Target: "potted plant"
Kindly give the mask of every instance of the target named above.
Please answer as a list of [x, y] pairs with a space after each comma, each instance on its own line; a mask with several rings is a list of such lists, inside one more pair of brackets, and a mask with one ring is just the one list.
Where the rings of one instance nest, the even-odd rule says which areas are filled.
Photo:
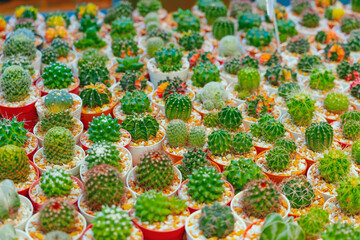
[[[238, 57], [229, 57], [225, 60], [223, 65], [222, 66], [221, 76], [223, 76], [227, 81], [230, 85], [234, 85], [232, 83], [236, 84], [238, 80], [237, 75], [239, 71], [243, 68], [248, 67], [252, 68], [259, 69], [259, 60], [250, 56], [246, 56], [242, 58]], [[226, 87], [229, 88], [229, 87], [230, 86]]]
[[305, 12], [302, 16], [301, 23], [300, 21], [300, 26], [298, 30], [299, 33], [306, 37], [313, 36], [322, 28], [323, 24], [324, 23], [320, 21], [320, 17], [318, 13], [315, 11], [310, 11], [310, 8], [309, 11]]
[[130, 2], [120, 2], [108, 9], [106, 16], [104, 17], [104, 21], [106, 24], [110, 24], [116, 19], [118, 15], [122, 15], [127, 17], [131, 15], [133, 8]]
[[360, 137], [358, 129], [358, 127], [360, 120], [360, 113], [357, 111], [345, 111], [340, 117], [339, 121], [332, 122], [331, 124], [334, 130], [334, 141], [338, 142], [341, 146], [343, 148], [349, 147], [350, 146]]
[[327, 94], [325, 98], [323, 100], [323, 104], [319, 103], [320, 107], [316, 110], [330, 123], [340, 119], [340, 115], [344, 112], [348, 110], [354, 110], [355, 108], [356, 107], [350, 105], [350, 101], [346, 95], [340, 92], [332, 92], [328, 94]]
[[329, 71], [325, 69], [321, 68], [322, 69], [316, 69], [310, 74], [310, 78], [308, 82], [304, 82], [309, 86], [307, 88], [310, 94], [312, 94], [316, 100], [320, 99], [325, 97], [329, 91], [333, 90], [339, 90], [341, 85], [335, 82], [336, 77], [333, 74], [331, 70]]
[[260, 49], [264, 51], [265, 50], [272, 49], [272, 45], [273, 35], [272, 33], [262, 28], [258, 29], [252, 29], [246, 33], [245, 39], [248, 46], [245, 47], [246, 50], [249, 51], [251, 56], [255, 56], [255, 54], [259, 53]]
[[282, 83], [287, 82], [297, 82], [297, 74], [290, 68], [286, 66], [281, 66], [279, 63], [278, 65], [268, 68], [265, 73], [265, 78], [267, 85], [264, 86], [265, 89], [268, 89], [269, 93], [269, 95], [272, 95], [277, 93], [277, 89]]
[[132, 57], [125, 55], [123, 58], [115, 60], [117, 61], [110, 69], [110, 71], [111, 75], [115, 77], [118, 83], [123, 76], [125, 72], [130, 71], [135, 71], [142, 70], [144, 63], [140, 62], [139, 61], [139, 56]]
[[147, 15], [149, 13], [153, 12], [159, 15], [159, 18], [163, 19], [167, 16], [167, 12], [163, 7], [162, 9], [162, 5], [161, 1], [157, 0], [142, 0], [138, 2], [136, 6], [136, 10], [133, 13], [133, 17], [137, 19], [141, 19]]
[[1, 63], [0, 64], [2, 68], [1, 69], [1, 73], [3, 73], [7, 67], [9, 67], [15, 65], [21, 66], [24, 70], [27, 70], [32, 79], [33, 82], [37, 80], [40, 75], [40, 69], [36, 70], [34, 68], [31, 61], [28, 57], [19, 55], [12, 55], [10, 56], [5, 58], [3, 62]]
[[121, 39], [123, 38], [117, 38], [112, 41], [112, 46], [111, 44], [112, 51], [112, 55], [113, 53], [114, 57], [122, 58], [129, 57], [136, 57], [140, 52], [138, 47], [137, 44], [133, 38], [127, 38]]
[[301, 216], [297, 221], [298, 225], [303, 229], [307, 238], [318, 238], [321, 234], [323, 232], [324, 228], [329, 222], [329, 213], [319, 207], [314, 207], [309, 210], [309, 212], [304, 215]]
[[300, 75], [298, 76], [300, 77], [307, 76], [315, 70], [315, 69], [320, 67], [321, 66], [322, 66], [321, 58], [319, 56], [315, 55], [306, 55], [308, 54], [301, 56], [297, 64], [297, 68]]
[[80, 53], [84, 50], [89, 48], [93, 48], [97, 49], [101, 52], [107, 52], [109, 49], [109, 44], [100, 37], [98, 36], [97, 31], [95, 27], [91, 27], [86, 30], [85, 34], [86, 35], [81, 38], [75, 41], [73, 49], [79, 54]]
[[337, 222], [333, 224], [327, 226], [325, 230], [321, 235], [322, 239], [325, 240], [329, 240], [332, 238], [355, 238], [357, 237], [359, 233], [358, 232], [353, 224]]

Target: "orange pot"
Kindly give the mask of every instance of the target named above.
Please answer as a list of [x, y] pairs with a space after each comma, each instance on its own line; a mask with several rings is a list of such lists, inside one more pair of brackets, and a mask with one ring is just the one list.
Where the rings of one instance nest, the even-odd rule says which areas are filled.
[[96, 113], [87, 113], [83, 111], [82, 110], [81, 116], [81, 120], [83, 124], [85, 129], [88, 129], [89, 127], [89, 123], [93, 121], [91, 120], [95, 117], [101, 116], [102, 114], [107, 115], [111, 115], [113, 117], [112, 113], [113, 109], [116, 104], [116, 102], [112, 107], [104, 111], [103, 111]]

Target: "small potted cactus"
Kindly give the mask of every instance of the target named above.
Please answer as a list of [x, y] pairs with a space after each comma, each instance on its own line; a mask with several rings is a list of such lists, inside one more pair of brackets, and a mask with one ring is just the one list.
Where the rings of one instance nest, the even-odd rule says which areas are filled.
[[133, 56], [133, 57], [125, 55], [123, 58], [115, 60], [117, 61], [109, 70], [111, 75], [115, 77], [115, 78], [118, 83], [123, 76], [124, 76], [125, 72], [143, 71], [144, 69], [144, 63], [138, 61], [140, 60], [139, 56]]
[[305, 37], [315, 36], [317, 32], [323, 28], [325, 28], [325, 24], [323, 20], [322, 22], [319, 15], [316, 11], [312, 11], [310, 8], [309, 10], [305, 12], [302, 16], [302, 17], [298, 30], [299, 33]]
[[360, 108], [360, 79], [355, 79], [351, 84], [349, 90], [350, 93], [349, 98], [352, 104], [358, 109]]
[[322, 67], [322, 62], [320, 57], [316, 55], [305, 55], [301, 56], [297, 64], [297, 68], [300, 75], [298, 76], [303, 78], [303, 76], [307, 76], [315, 70], [315, 69], [320, 67], [321, 65]]
[[162, 2], [158, 0], [141, 0], [137, 3], [136, 8], [136, 9], [133, 13], [133, 17], [138, 20], [140, 20], [144, 18], [147, 14], [152, 13], [156, 13], [159, 17], [161, 19], [165, 19], [168, 14], [169, 13], [165, 10], [167, 9], [162, 8]]
[[134, 224], [142, 230], [145, 239], [153, 240], [160, 239], [168, 239], [181, 240], [185, 231], [185, 224], [186, 220], [190, 214], [184, 201], [175, 196], [169, 197], [164, 195], [160, 192], [156, 192], [154, 189], [143, 193], [138, 197], [135, 205], [130, 213], [130, 217], [132, 217]]
[[192, 85], [197, 88], [203, 88], [207, 83], [214, 82], [221, 82], [222, 80], [220, 76], [220, 71], [216, 65], [212, 63], [207, 62], [203, 63], [201, 62], [196, 65], [196, 66], [192, 68], [192, 74], [191, 78], [192, 82]]
[[314, 207], [309, 210], [309, 212], [304, 215], [301, 216], [297, 221], [298, 225], [302, 228], [305, 233], [307, 239], [319, 238], [319, 237], [323, 231], [325, 226], [329, 223], [329, 213], [319, 207]]
[[138, 163], [136, 167], [131, 170], [128, 175], [126, 181], [127, 187], [137, 196], [145, 192], [153, 189], [163, 193], [164, 195], [168, 196], [172, 196], [176, 194], [179, 188], [182, 181], [182, 177], [180, 171], [173, 164], [169, 157], [162, 151], [149, 151], [142, 157], [140, 163]]
[[261, 48], [263, 50], [273, 49], [272, 43], [273, 37], [273, 33], [262, 28], [258, 28], [260, 29], [252, 29], [246, 33], [245, 39], [247, 44], [248, 45], [244, 48], [251, 53], [250, 54], [250, 55], [255, 56], [255, 54], [259, 53]]
[[277, 88], [282, 84], [286, 82], [297, 82], [297, 75], [294, 71], [294, 70], [286, 66], [282, 66], [279, 64], [275, 66], [268, 68], [265, 73], [265, 78], [267, 85], [264, 85], [265, 89], [268, 89], [270, 95], [272, 95], [276, 93], [277, 92]]
[[247, 12], [246, 12], [239, 15], [238, 20], [238, 30], [240, 31], [244, 31], [245, 33], [252, 29], [261, 27], [260, 26], [262, 21], [260, 16], [256, 13], [251, 13], [251, 11]]
[[67, 200], [71, 203], [76, 206], [77, 203], [83, 191], [83, 184], [78, 178], [71, 176], [71, 174], [66, 172], [62, 169], [52, 169], [43, 174], [40, 179], [39, 179], [30, 187], [29, 192], [29, 197], [36, 211], [40, 210], [48, 199], [55, 197], [63, 198]]
[[319, 100], [320, 98], [324, 98], [329, 91], [334, 90], [340, 90], [341, 88], [340, 84], [334, 80], [336, 79], [336, 78], [331, 70], [327, 70], [324, 68], [319, 68], [321, 69], [316, 69], [310, 74], [310, 78], [309, 81], [305, 81], [305, 84], [307, 87], [308, 92], [313, 96], [314, 96], [314, 99]]
[[73, 175], [79, 174], [80, 165], [84, 161], [85, 153], [83, 149], [75, 144], [75, 139], [71, 131], [63, 127], [54, 127], [46, 132], [43, 143], [43, 147], [41, 148], [35, 153], [33, 161], [34, 163], [39, 169], [42, 174], [50, 170], [51, 169], [60, 168], [65, 170]]
[[219, 41], [217, 55], [217, 61], [221, 63], [224, 62], [225, 58], [228, 57], [237, 57], [242, 55], [245, 54], [245, 50], [243, 44], [238, 40], [240, 39], [236, 36], [229, 35], [224, 37]]
[[3, 63], [0, 62], [1, 69], [1, 73], [3, 73], [7, 67], [9, 67], [15, 65], [21, 66], [23, 69], [27, 70], [31, 77], [33, 82], [37, 80], [40, 75], [40, 68], [39, 70], [35, 70], [33, 64], [32, 66], [32, 62], [27, 57], [20, 55], [12, 55], [10, 56], [5, 58]]
[[234, 90], [235, 94], [239, 99], [244, 100], [252, 94], [253, 94], [259, 90], [260, 82], [260, 74], [258, 70], [252, 67], [246, 67], [239, 70], [237, 76], [237, 83], [231, 87], [232, 85], [228, 87], [229, 91], [230, 91]]
[[348, 110], [355, 110], [355, 107], [350, 105], [350, 102], [346, 94], [339, 92], [333, 91], [335, 92], [328, 93], [324, 99], [323, 98], [323, 103], [319, 102], [317, 104], [317, 108], [318, 106], [317, 112], [321, 115], [330, 123], [339, 120], [342, 113]]
[[112, 55], [113, 53], [114, 57], [122, 58], [129, 57], [135, 57], [138, 55], [139, 51], [137, 44], [134, 39], [130, 38], [126, 38], [122, 39], [121, 38], [119, 39], [114, 39], [112, 42], [112, 47], [111, 45], [112, 51]]
[[74, 42], [73, 49], [77, 54], [81, 54], [81, 52], [87, 49], [92, 48], [98, 49], [101, 52], [107, 53], [110, 49], [110, 44], [106, 41], [105, 41], [98, 35], [97, 30], [94, 26], [87, 29], [84, 36]]
[[[243, 68], [248, 67], [259, 69], [259, 60], [256, 59], [249, 56], [246, 56], [242, 58], [236, 57], [228, 57], [224, 62], [220, 69], [221, 69], [221, 76], [225, 78], [230, 85], [234, 82], [236, 83], [238, 80], [237, 75], [239, 71]], [[226, 87], [229, 88], [229, 87], [230, 86]]]
[[345, 223], [341, 223], [340, 221], [334, 223], [327, 226], [321, 236], [323, 240], [340, 239], [347, 238], [352, 239], [356, 239], [359, 235], [359, 231], [355, 228], [354, 224]]
[[340, 117], [339, 121], [332, 122], [331, 124], [334, 130], [334, 141], [340, 144], [343, 149], [344, 149], [350, 146], [356, 141], [360, 138], [359, 126], [360, 118], [360, 112], [356, 111], [347, 111], [343, 113]]
[[286, 46], [286, 50], [284, 54], [290, 62], [293, 58], [297, 58], [295, 60], [299, 57], [299, 55], [305, 54], [310, 52], [314, 53], [314, 50], [312, 49], [311, 48], [310, 42], [305, 38], [298, 38], [296, 37], [289, 40]]
[[186, 53], [193, 50], [199, 49], [203, 49], [207, 51], [211, 51], [213, 48], [211, 43], [209, 42], [204, 42], [204, 36], [202, 36], [199, 32], [195, 32], [189, 31], [190, 32], [182, 33], [182, 34], [179, 39], [179, 44], [188, 52], [184, 52]]

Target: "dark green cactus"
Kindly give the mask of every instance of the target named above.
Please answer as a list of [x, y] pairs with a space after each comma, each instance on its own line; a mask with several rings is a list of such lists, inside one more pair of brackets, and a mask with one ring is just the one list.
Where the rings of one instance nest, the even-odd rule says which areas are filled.
[[270, 44], [272, 40], [273, 36], [272, 32], [267, 31], [261, 28], [262, 29], [255, 29], [257, 28], [249, 30], [249, 31], [246, 35], [246, 40], [249, 45], [259, 48], [262, 48]]
[[155, 53], [155, 60], [159, 69], [163, 72], [174, 72], [178, 71], [182, 69], [182, 60], [183, 54], [180, 49], [175, 48], [174, 44], [170, 44], [169, 46], [164, 48], [160, 50]]
[[296, 83], [297, 79], [296, 80], [297, 75], [296, 72], [286, 66], [281, 66], [279, 63], [278, 65], [271, 67], [267, 69], [265, 74], [265, 78], [267, 81], [269, 83], [274, 86], [278, 86], [282, 83], [291, 81], [295, 81]]
[[16, 118], [17, 117], [15, 117], [10, 120], [5, 118], [3, 118], [0, 122], [0, 147], [2, 147], [6, 145], [14, 145], [19, 147], [23, 147], [28, 139], [27, 135], [28, 131], [24, 128], [24, 122], [18, 122]]
[[196, 147], [201, 148], [205, 145], [206, 139], [206, 132], [204, 128], [200, 126], [195, 126], [191, 128], [189, 132], [189, 143], [192, 147]]
[[227, 8], [223, 2], [221, 1], [217, 1], [209, 4], [208, 4], [204, 10], [205, 12], [205, 16], [208, 25], [212, 25], [218, 17], [225, 17], [227, 14]]
[[140, 15], [144, 17], [145, 16], [149, 13], [152, 12], [158, 12], [159, 9], [161, 9], [162, 5], [161, 1], [157, 0], [139, 0], [137, 4], [137, 10], [139, 11]]
[[227, 107], [222, 108], [218, 114], [219, 125], [224, 129], [231, 131], [235, 131], [235, 130], [239, 129], [242, 124], [242, 120], [243, 118], [241, 112], [238, 108], [229, 106], [225, 106]]
[[305, 13], [302, 18], [301, 24], [306, 27], [310, 28], [314, 28], [319, 26], [320, 17], [315, 13], [307, 12], [309, 13]]
[[241, 133], [238, 133], [233, 136], [232, 143], [233, 150], [235, 154], [244, 154], [250, 152], [253, 146], [252, 139], [252, 137], [248, 134], [244, 132], [239, 132]]
[[289, 152], [284, 149], [280, 147], [274, 147], [273, 149], [269, 150], [265, 157], [266, 159], [266, 163], [270, 170], [276, 172], [280, 172], [285, 170], [288, 168], [290, 161], [290, 156]]
[[298, 70], [299, 70], [305, 73], [311, 73], [317, 68], [321, 65], [321, 60], [319, 56], [315, 55], [305, 55], [301, 56], [298, 62], [298, 66], [297, 64]]
[[142, 114], [138, 116], [132, 115], [128, 115], [124, 121], [122, 122], [121, 127], [122, 128], [128, 131], [131, 135], [133, 141], [146, 141], [152, 138], [156, 137], [157, 134], [159, 129], [159, 124], [157, 120], [153, 117], [150, 115], [144, 115]]
[[191, 114], [192, 107], [192, 103], [189, 97], [185, 95], [174, 93], [175, 94], [170, 94], [167, 98], [165, 102], [165, 113], [166, 117], [170, 120], [175, 119], [180, 119], [186, 121], [190, 118]]
[[243, 13], [238, 17], [238, 30], [242, 30], [246, 32], [254, 28], [259, 28], [261, 24], [261, 18], [258, 14], [254, 13], [251, 13], [251, 11]]
[[216, 19], [212, 26], [212, 33], [214, 37], [218, 40], [220, 40], [225, 36], [230, 35], [234, 35], [235, 31], [235, 27], [234, 24], [231, 19], [230, 19], [226, 17], [220, 17]]
[[112, 95], [111, 93], [106, 86], [102, 84], [96, 85], [90, 84], [92, 85], [87, 86], [81, 91], [80, 95], [79, 95], [82, 100], [83, 104], [83, 107], [95, 108], [96, 107], [102, 107], [110, 102]]
[[107, 10], [107, 13], [104, 19], [104, 21], [106, 24], [110, 24], [119, 16], [129, 17], [132, 13], [133, 8], [131, 3], [127, 1], [120, 1], [115, 5]]
[[301, 39], [294, 38], [289, 41], [287, 45], [287, 50], [292, 53], [302, 54], [307, 53], [310, 49], [310, 44], [308, 40], [304, 38], [299, 38]]
[[220, 156], [220, 155], [224, 155], [230, 152], [231, 148], [231, 134], [227, 131], [223, 129], [219, 129], [214, 131], [208, 136], [208, 147], [212, 154]]
[[278, 139], [277, 139], [274, 145], [274, 147], [279, 147], [285, 149], [288, 153], [289, 151], [290, 155], [294, 153], [297, 147], [295, 142], [291, 140], [289, 140], [285, 138], [280, 138]]
[[220, 125], [217, 113], [209, 113], [204, 116], [203, 121], [204, 126], [209, 127], [216, 127]]
[[281, 192], [286, 196], [290, 203], [291, 207], [297, 209], [301, 209], [307, 207], [311, 205], [315, 197], [315, 193], [313, 188], [311, 184], [308, 182], [304, 176], [298, 176], [290, 178], [289, 178], [285, 180], [281, 183]]
[[206, 157], [206, 153], [201, 150], [202, 149], [194, 148], [190, 148], [185, 154], [184, 152], [184, 157], [182, 161], [182, 164], [178, 165], [178, 169], [179, 169], [182, 175], [183, 179], [183, 181], [189, 178], [187, 177], [192, 174], [193, 170], [197, 169], [202, 168], [208, 165], [209, 162]]
[[110, 36], [111, 34], [112, 39], [121, 38], [132, 38], [136, 35], [136, 31], [134, 26], [134, 22], [131, 17], [130, 17], [121, 16], [117, 18], [112, 22]]
[[41, 60], [42, 64], [49, 64], [54, 63], [58, 60], [59, 56], [59, 55], [56, 49], [51, 47], [47, 48], [46, 48], [41, 51], [42, 55], [42, 56]]
[[328, 182], [332, 183], [336, 183], [343, 179], [347, 177], [350, 170], [350, 167], [351, 163], [347, 154], [346, 154], [340, 150], [332, 150], [330, 151], [324, 155], [324, 157], [319, 159], [319, 164], [318, 169], [323, 179]]
[[124, 55], [130, 56], [135, 55], [137, 54], [139, 49], [138, 48], [137, 44], [131, 37], [130, 39], [128, 38], [120, 39], [122, 38], [117, 38], [112, 40], [112, 53], [113, 53], [115, 57], [121, 57]]
[[45, 172], [41, 178], [40, 182], [40, 186], [42, 190], [47, 197], [62, 197], [68, 195], [71, 191], [73, 187], [73, 182], [75, 181], [71, 178], [71, 174], [66, 172], [62, 169], [51, 169], [47, 172]]
[[204, 37], [199, 33], [190, 31], [188, 32], [183, 33], [179, 40], [179, 44], [187, 51], [189, 51], [197, 49], [201, 49], [202, 46], [204, 42]]
[[104, 66], [102, 66], [98, 63], [95, 64], [90, 62], [86, 64], [82, 64], [82, 66], [79, 70], [79, 74], [80, 84], [82, 87], [85, 86], [92, 84], [104, 84], [108, 86], [110, 86], [110, 74], [108, 68]]
[[286, 100], [288, 97], [288, 96], [292, 95], [292, 92], [296, 92], [300, 91], [300, 87], [297, 83], [293, 82], [285, 82], [281, 84], [280, 85], [278, 88], [278, 95]]
[[69, 87], [74, 81], [74, 77], [72, 72], [70, 68], [68, 68], [65, 64], [57, 62], [55, 63], [51, 63], [50, 65], [45, 67], [42, 76], [44, 84], [44, 86], [48, 88], [49, 89], [65, 89]]
[[148, 97], [144, 92], [135, 90], [137, 91], [130, 92], [126, 92], [126, 94], [122, 97], [120, 101], [121, 105], [121, 110], [126, 114], [138, 114], [142, 113], [151, 112], [150, 101]]
[[111, 142], [115, 142], [119, 141], [122, 134], [120, 130], [120, 126], [118, 122], [118, 119], [114, 118], [114, 119], [109, 115], [105, 116], [103, 113], [102, 115], [98, 117], [94, 117], [89, 125], [88, 133], [89, 135], [89, 140], [93, 141], [94, 142], [104, 141]]
[[360, 22], [357, 18], [353, 17], [344, 17], [341, 21], [341, 31], [348, 34], [353, 30], [358, 29], [360, 28]]
[[119, 171], [122, 172], [120, 153], [116, 146], [112, 145], [105, 141], [100, 141], [102, 142], [97, 142], [93, 144], [91, 148], [86, 151], [87, 155], [85, 159], [85, 161], [89, 164], [87, 165], [89, 169], [101, 164], [106, 164], [110, 165], [114, 167]]
[[332, 146], [333, 140], [333, 129], [331, 125], [326, 122], [315, 122], [317, 123], [313, 123], [308, 127], [307, 128], [305, 132], [305, 138], [307, 147], [311, 150], [317, 152], [322, 152], [328, 149]]

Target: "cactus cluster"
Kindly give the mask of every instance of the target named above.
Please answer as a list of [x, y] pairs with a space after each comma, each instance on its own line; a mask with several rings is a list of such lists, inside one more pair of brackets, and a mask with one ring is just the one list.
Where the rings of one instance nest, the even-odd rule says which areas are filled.
[[85, 160], [88, 164], [88, 168], [92, 168], [97, 165], [103, 164], [107, 164], [112, 166], [116, 168], [117, 170], [121, 172], [122, 168], [120, 162], [121, 162], [120, 153], [116, 146], [112, 145], [105, 141], [100, 141], [102, 142], [97, 142], [93, 144], [91, 148], [86, 151], [87, 155], [85, 159]]
[[121, 39], [123, 38], [117, 38], [112, 41], [112, 46], [111, 44], [112, 52], [115, 57], [132, 56], [137, 55], [138, 51], [139, 50], [136, 42], [131, 38], [127, 38]]
[[281, 42], [285, 42], [286, 41], [288, 37], [293, 37], [297, 35], [298, 33], [298, 31], [296, 29], [296, 25], [292, 20], [286, 19], [280, 19], [278, 21], [279, 37]]
[[321, 232], [323, 232], [324, 227], [329, 223], [329, 213], [325, 210], [322, 209], [318, 207], [315, 207], [310, 209], [310, 211], [306, 214], [301, 216], [297, 222], [299, 226], [303, 229], [308, 239], [318, 238]]
[[324, 157], [319, 159], [319, 163], [318, 169], [322, 178], [326, 181], [332, 183], [336, 183], [342, 180], [347, 177], [350, 170], [350, 167], [351, 163], [349, 160], [349, 156], [345, 153], [340, 150], [330, 150], [328, 153], [324, 154]]
[[177, 24], [177, 28], [175, 29], [179, 32], [189, 32], [187, 31], [199, 32], [201, 26], [200, 19], [196, 16], [188, 9], [186, 10], [178, 9], [178, 11], [174, 13], [173, 14], [173, 18], [176, 22]]
[[68, 68], [65, 64], [57, 62], [55, 63], [51, 63], [50, 65], [45, 67], [42, 76], [44, 84], [44, 86], [48, 88], [49, 89], [65, 89], [69, 87], [74, 81], [74, 77], [72, 72], [70, 68]]
[[175, 94], [171, 94], [166, 98], [165, 103], [165, 114], [167, 119], [169, 120], [176, 119], [180, 119], [186, 121], [190, 119], [192, 108], [192, 103], [190, 99], [187, 95], [177, 94], [179, 93], [173, 93]]
[[40, 186], [42, 190], [47, 197], [62, 197], [68, 195], [71, 191], [73, 187], [73, 182], [75, 181], [71, 178], [71, 174], [66, 172], [62, 169], [51, 169], [47, 172], [45, 172], [41, 178], [40, 182]]
[[341, 19], [341, 31], [348, 34], [352, 31], [360, 28], [360, 20], [356, 19], [358, 18], [350, 17], [343, 17], [345, 18]]
[[150, 101], [148, 97], [144, 92], [135, 90], [137, 91], [130, 92], [126, 92], [126, 94], [122, 97], [120, 101], [121, 105], [121, 110], [126, 114], [138, 114], [147, 112], [151, 112]]
[[[131, 92], [137, 90], [144, 90], [146, 86], [147, 80], [148, 79], [145, 79], [140, 71], [126, 71], [123, 76], [120, 80], [120, 85], [122, 90], [124, 91]], [[138, 81], [140, 81], [140, 84], [137, 84]]]
[[189, 134], [186, 123], [182, 120], [178, 119], [174, 119], [169, 122], [169, 123], [166, 130], [166, 134], [169, 145], [174, 148], [181, 147], [183, 147], [187, 145], [189, 138]]
[[198, 32], [194, 32], [191, 31], [183, 33], [179, 40], [179, 44], [187, 51], [189, 51], [197, 49], [201, 49], [202, 46], [204, 42], [204, 37]]
[[110, 24], [119, 16], [129, 17], [131, 15], [133, 8], [130, 2], [126, 1], [120, 1], [114, 6], [107, 10], [107, 13], [104, 19], [104, 21], [106, 24]]
[[174, 44], [170, 44], [169, 46], [160, 50], [155, 53], [155, 60], [158, 66], [162, 72], [170, 72], [179, 71], [182, 67], [182, 60], [183, 54], [180, 49], [175, 48]]
[[156, 137], [157, 134], [159, 130], [159, 124], [157, 120], [152, 116], [148, 114], [144, 115], [145, 114], [141, 114], [137, 116], [135, 115], [128, 115], [125, 119], [120, 126], [122, 128], [126, 130], [131, 134], [132, 140], [133, 141], [146, 141], [152, 138]]
[[236, 58], [236, 57], [234, 58], [229, 58], [225, 60], [224, 64], [224, 68], [225, 72], [229, 73], [230, 74], [236, 75], [242, 67], [242, 63], [240, 58]]
[[24, 122], [18, 122], [16, 118], [17, 117], [15, 117], [11, 119], [11, 120], [3, 118], [0, 122], [0, 147], [2, 147], [6, 145], [14, 145], [19, 147], [23, 147], [28, 139], [27, 135], [28, 131], [24, 128]]
[[257, 119], [261, 117], [260, 116], [271, 113], [273, 109], [274, 104], [271, 98], [270, 98], [265, 94], [263, 95], [254, 95], [250, 98], [246, 98], [246, 111], [249, 116]]
[[9, 102], [18, 102], [22, 101], [27, 98], [30, 94], [30, 88], [32, 80], [28, 72], [20, 66], [15, 65], [6, 68], [4, 72], [1, 76], [0, 83], [2, 91], [4, 95], [5, 100]]
[[286, 100], [288, 97], [292, 95], [292, 92], [299, 92], [301, 88], [300, 87], [298, 83], [292, 82], [285, 82], [281, 84], [280, 85], [278, 88], [278, 95]]
[[4, 60], [0, 73], [4, 73], [4, 72], [6, 68], [15, 65], [17, 65], [21, 67], [28, 72], [30, 76], [33, 76], [35, 72], [34, 67], [32, 64], [32, 62], [27, 59], [29, 58], [20, 55], [18, 56], [13, 56], [15, 55], [8, 57], [5, 59]]
[[285, 180], [281, 183], [281, 192], [286, 196], [289, 201], [292, 208], [299, 209], [307, 207], [311, 205], [315, 197], [315, 193], [313, 188], [311, 184], [308, 182], [304, 176], [297, 176], [295, 177], [289, 178]]
[[258, 14], [254, 13], [251, 13], [251, 11], [241, 14], [238, 18], [238, 30], [242, 30], [246, 32], [247, 32], [251, 29], [255, 28], [259, 28], [261, 24], [261, 18]]
[[173, 79], [172, 79], [168, 77], [164, 80], [162, 80], [158, 83], [158, 87], [157, 94], [160, 98], [167, 99], [167, 97], [174, 93], [182, 94], [186, 94], [187, 90], [187, 85], [186, 81], [183, 80], [178, 77], [176, 77]]
[[310, 44], [308, 40], [304, 38], [299, 38], [301, 39], [295, 38], [289, 41], [287, 45], [287, 50], [292, 53], [302, 54], [307, 53], [310, 49]]
[[258, 121], [258, 122], [251, 125], [250, 130], [251, 133], [254, 137], [259, 138], [263, 138], [264, 141], [269, 143], [273, 143], [278, 139], [284, 137], [285, 137], [286, 130], [284, 124], [276, 120], [273, 116], [267, 115], [262, 115]]
[[42, 64], [44, 64], [48, 65], [52, 63], [54, 63], [58, 60], [59, 56], [57, 50], [51, 47], [47, 48], [46, 48], [41, 51], [42, 56], [41, 59]]
[[95, 108], [96, 107], [102, 107], [106, 104], [110, 103], [110, 102], [112, 95], [108, 88], [103, 84], [95, 85], [91, 84], [89, 85], [84, 87], [84, 88], [79, 95], [82, 100], [83, 104], [83, 107]]
[[203, 87], [207, 84], [211, 82], [219, 82], [221, 81], [220, 76], [220, 72], [216, 65], [209, 63], [200, 63], [194, 68], [193, 69], [193, 74], [191, 78], [193, 85], [197, 87]]
[[272, 33], [261, 28], [262, 29], [251, 29], [246, 35], [246, 40], [249, 45], [254, 46], [258, 48], [262, 48], [270, 44], [272, 40], [273, 36], [273, 34]]
[[94, 117], [89, 125], [88, 133], [89, 135], [89, 140], [93, 141], [94, 142], [104, 141], [111, 142], [115, 142], [119, 141], [122, 134], [120, 130], [120, 126], [118, 122], [118, 119], [114, 119], [109, 115], [105, 116], [103, 113], [102, 115], [98, 117]]
[[336, 78], [332, 73], [331, 69], [330, 71], [325, 69], [315, 69], [311, 74], [310, 76], [309, 85], [311, 89], [323, 91], [325, 90], [329, 90], [335, 87], [335, 83], [334, 81]]
[[136, 34], [136, 32], [132, 18], [128, 17], [120, 16], [122, 17], [119, 17], [112, 22], [110, 36], [111, 34], [112, 39], [121, 38], [133, 38]]
[[274, 86], [278, 86], [284, 82], [297, 81], [296, 76], [297, 78], [297, 74], [293, 70], [286, 66], [281, 66], [280, 64], [276, 64], [278, 65], [271, 67], [267, 69], [265, 74], [265, 78], [267, 82]]
[[228, 98], [228, 94], [222, 84], [217, 82], [209, 82], [199, 91], [196, 97], [197, 98], [202, 102], [203, 106], [206, 110], [220, 109], [225, 106], [225, 104]]
[[183, 181], [189, 178], [187, 177], [192, 174], [193, 170], [197, 169], [202, 168], [208, 165], [209, 162], [206, 157], [206, 153], [201, 150], [202, 149], [194, 148], [190, 148], [185, 154], [184, 152], [184, 157], [182, 160], [182, 164], [179, 164], [178, 167], [182, 175]]
[[305, 135], [306, 144], [309, 149], [316, 152], [323, 152], [331, 147], [333, 142], [333, 129], [331, 125], [326, 122], [315, 122], [310, 125], [310, 126], [306, 128]]
[[309, 95], [305, 93], [294, 92], [288, 96], [286, 100], [286, 104], [288, 108], [288, 112], [290, 116], [293, 123], [298, 126], [306, 126], [310, 125], [314, 116], [315, 108], [315, 100], [312, 100], [310, 95]]
[[161, 1], [157, 0], [139, 0], [137, 4], [137, 10], [139, 11], [140, 15], [144, 17], [145, 16], [149, 13], [152, 12], [158, 12], [159, 9], [161, 9], [162, 5]]
[[308, 28], [314, 28], [319, 26], [320, 17], [315, 13], [309, 12], [307, 13], [305, 13], [302, 17], [301, 25], [302, 25]]
[[29, 160], [26, 154], [24, 149], [14, 145], [5, 145], [0, 148], [0, 159], [2, 164], [0, 166], [0, 181], [7, 179], [13, 180], [15, 183], [19, 183], [24, 182], [27, 180], [30, 173], [30, 167]]
[[360, 68], [360, 63], [354, 63], [352, 64], [345, 60], [343, 60], [337, 65], [336, 69], [338, 77], [347, 81], [354, 81], [359, 76]]

